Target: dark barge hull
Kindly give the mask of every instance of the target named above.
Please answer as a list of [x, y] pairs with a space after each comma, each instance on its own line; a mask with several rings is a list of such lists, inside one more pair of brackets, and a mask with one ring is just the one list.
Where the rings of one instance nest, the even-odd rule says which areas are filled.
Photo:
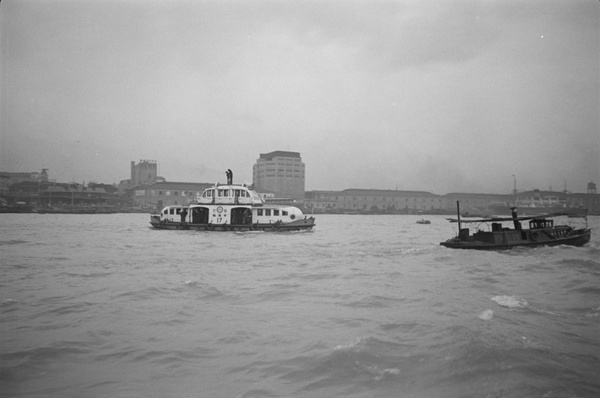
[[591, 230], [589, 229], [572, 230], [570, 235], [562, 238], [548, 239], [542, 239], [535, 241], [531, 240], [515, 241], [508, 243], [490, 243], [473, 240], [462, 240], [457, 237], [444, 242], [441, 242], [440, 245], [450, 248], [456, 249], [487, 250], [505, 250], [517, 247], [528, 247], [551, 246], [563, 245], [576, 246], [582, 246], [589, 242], [591, 238]]
[[311, 230], [315, 225], [315, 220], [312, 216], [301, 220], [297, 220], [286, 224], [280, 223], [273, 223], [263, 224], [259, 223], [249, 224], [202, 224], [186, 223], [167, 221], [159, 221], [158, 219], [152, 218], [150, 223], [155, 229], [172, 230], [187, 230], [210, 231], [258, 231], [279, 232], [294, 231]]

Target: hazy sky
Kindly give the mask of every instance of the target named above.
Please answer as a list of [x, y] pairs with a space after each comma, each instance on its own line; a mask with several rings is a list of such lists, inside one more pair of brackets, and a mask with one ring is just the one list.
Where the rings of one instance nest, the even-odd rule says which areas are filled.
[[424, 190], [439, 194], [455, 192], [509, 193], [516, 175], [518, 189], [549, 188], [585, 192], [588, 181], [600, 184], [600, 2], [591, 0], [371, 1], [305, 1], [3, 0], [0, 5], [1, 64], [0, 171], [37, 171], [49, 167], [51, 178], [61, 181], [114, 183], [129, 178], [130, 160], [156, 159], [160, 174], [170, 181], [225, 182], [225, 169], [233, 169], [235, 182], [252, 182], [252, 167], [261, 153], [282, 150], [300, 152], [306, 167], [306, 190], [334, 190], [358, 188]]

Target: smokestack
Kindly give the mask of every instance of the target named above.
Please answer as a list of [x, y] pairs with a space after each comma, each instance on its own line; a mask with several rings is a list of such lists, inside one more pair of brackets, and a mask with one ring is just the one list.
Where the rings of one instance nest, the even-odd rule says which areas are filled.
[[522, 230], [521, 224], [518, 220], [517, 208], [515, 207], [511, 207], [511, 215], [513, 219], [514, 228], [517, 230]]

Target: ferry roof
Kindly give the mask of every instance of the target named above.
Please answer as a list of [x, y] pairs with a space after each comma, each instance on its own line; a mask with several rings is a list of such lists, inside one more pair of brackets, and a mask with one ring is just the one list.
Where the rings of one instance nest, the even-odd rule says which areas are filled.
[[227, 188], [234, 189], [245, 189], [251, 191], [255, 191], [250, 185], [244, 184], [232, 184], [218, 183], [209, 186], [205, 188], [205, 190], [212, 189], [229, 189]]

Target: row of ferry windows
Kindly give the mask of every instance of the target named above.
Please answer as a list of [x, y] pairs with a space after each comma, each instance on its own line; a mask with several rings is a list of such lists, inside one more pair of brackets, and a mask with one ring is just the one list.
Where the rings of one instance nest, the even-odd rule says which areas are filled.
[[151, 196], [155, 196], [155, 192], [159, 196], [180, 196], [178, 195], [185, 196], [194, 196], [196, 193], [189, 191], [155, 191], [153, 190], [149, 192], [151, 192]]
[[[271, 216], [271, 215], [275, 216], [279, 216], [280, 210], [278, 209], [257, 209], [257, 216]], [[282, 210], [281, 213], [282, 216], [286, 216], [288, 215], [288, 211]]]
[[[217, 192], [217, 197], [250, 197], [250, 195], [247, 191], [243, 190], [236, 189], [234, 190], [222, 189], [218, 189]], [[202, 197], [213, 197], [213, 190], [208, 190], [203, 193]]]
[[173, 215], [180, 214], [182, 208], [174, 208], [173, 207], [163, 210], [163, 214], [168, 215]]
[[[278, 209], [257, 209], [257, 216], [271, 216], [271, 215], [275, 216], [279, 216], [280, 214], [280, 210]], [[172, 215], [179, 214], [181, 210], [181, 208], [176, 208], [170, 207], [172, 208], [165, 209], [162, 214], [168, 215], [168, 214]], [[282, 216], [286, 216], [288, 215], [288, 211], [282, 210], [281, 213]]]

